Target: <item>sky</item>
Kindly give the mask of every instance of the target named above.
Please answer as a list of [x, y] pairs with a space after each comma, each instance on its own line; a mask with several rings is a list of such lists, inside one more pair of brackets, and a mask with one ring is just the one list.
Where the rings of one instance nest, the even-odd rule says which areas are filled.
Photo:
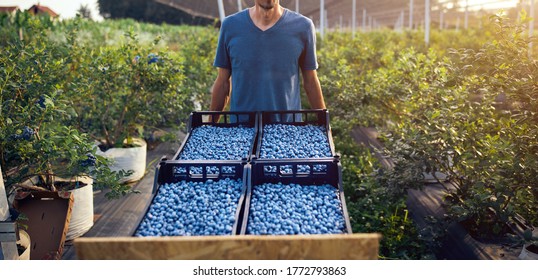
[[[98, 11], [97, 0], [0, 0], [0, 6], [17, 6], [22, 9], [27, 9], [38, 2], [42, 5], [47, 6], [57, 13], [59, 13], [61, 18], [71, 18], [75, 16], [77, 11], [82, 4], [88, 5], [92, 12], [92, 17], [96, 20], [101, 20], [102, 18]], [[480, 7], [489, 8], [494, 8], [513, 7], [518, 0], [495, 1], [497, 0], [468, 0], [469, 9], [480, 9]], [[413, 0], [417, 3], [422, 0]], [[465, 0], [461, 0], [462, 3], [465, 3]], [[310, 2], [315, 0], [306, 0]]]

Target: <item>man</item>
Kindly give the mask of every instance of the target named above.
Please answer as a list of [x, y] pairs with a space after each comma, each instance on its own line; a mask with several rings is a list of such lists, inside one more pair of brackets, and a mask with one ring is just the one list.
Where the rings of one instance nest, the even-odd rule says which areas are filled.
[[302, 74], [303, 84], [310, 106], [314, 109], [326, 109], [325, 104], [316, 70], [318, 66], [316, 57], [315, 30], [313, 23], [310, 19], [284, 8], [279, 4], [279, 0], [255, 0], [255, 5], [249, 8], [228, 17], [222, 22], [214, 66], [218, 68], [218, 75], [213, 86], [210, 110], [215, 111], [222, 111], [230, 101], [230, 111], [256, 111], [297, 110], [301, 109], [300, 86], [300, 71]]

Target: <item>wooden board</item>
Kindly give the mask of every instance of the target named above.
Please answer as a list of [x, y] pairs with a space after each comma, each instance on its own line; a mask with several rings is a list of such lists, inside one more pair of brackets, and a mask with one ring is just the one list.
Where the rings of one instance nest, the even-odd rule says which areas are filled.
[[[442, 241], [441, 247], [436, 254], [437, 259], [462, 260], [516, 260], [520, 250], [520, 246], [514, 247], [509, 246], [509, 242], [505, 244], [501, 239], [481, 242], [471, 237], [460, 223], [452, 222], [446, 230], [446, 236]], [[427, 184], [420, 190], [408, 190], [407, 203], [410, 214], [419, 229], [431, 226], [428, 222], [427, 217], [435, 217], [439, 219], [443, 219], [446, 212], [445, 209], [444, 197], [447, 189], [452, 189], [455, 187], [450, 183], [445, 183], [441, 184]]]
[[248, 235], [232, 236], [166, 237], [150, 237], [80, 238], [74, 240], [78, 260], [165, 260], [170, 259], [197, 260], [261, 260], [292, 259], [369, 260], [378, 259], [380, 234], [366, 234], [319, 235], [253, 236]]

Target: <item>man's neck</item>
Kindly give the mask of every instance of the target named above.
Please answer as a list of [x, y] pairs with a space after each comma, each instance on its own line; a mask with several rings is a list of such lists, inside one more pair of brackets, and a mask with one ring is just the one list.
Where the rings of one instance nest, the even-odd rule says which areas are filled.
[[278, 4], [271, 9], [266, 9], [258, 5], [256, 5], [250, 8], [249, 11], [250, 16], [254, 23], [262, 30], [266, 30], [270, 28], [279, 20], [282, 15], [284, 11], [282, 7]]

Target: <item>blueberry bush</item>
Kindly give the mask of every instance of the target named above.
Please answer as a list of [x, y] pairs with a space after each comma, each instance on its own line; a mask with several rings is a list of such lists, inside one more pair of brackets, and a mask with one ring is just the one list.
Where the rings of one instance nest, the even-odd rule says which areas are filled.
[[[319, 74], [328, 96], [327, 104], [332, 110], [333, 133], [337, 147], [341, 154], [354, 155], [340, 144], [354, 125], [372, 126], [380, 130], [385, 147], [384, 155], [394, 159], [395, 167], [389, 172], [367, 168], [355, 158], [343, 156], [344, 180], [353, 180], [352, 186], [345, 182], [351, 220], [353, 225], [380, 231], [391, 240], [382, 240], [381, 251], [385, 257], [408, 258], [429, 257], [429, 253], [418, 247], [439, 245], [437, 240], [424, 240], [423, 230], [405, 226], [405, 200], [397, 200], [398, 195], [404, 196], [407, 189], [420, 187], [425, 173], [443, 172], [455, 188], [446, 190], [447, 220], [438, 221], [438, 228], [449, 222], [460, 222], [476, 237], [502, 237], [512, 234], [506, 224], [522, 218], [528, 226], [536, 225], [538, 206], [536, 198], [536, 173], [532, 167], [536, 161], [536, 124], [534, 107], [536, 63], [529, 55], [529, 40], [524, 22], [519, 23], [494, 15], [484, 30], [484, 39], [465, 46], [445, 44], [444, 50], [434, 43], [430, 49], [410, 48], [395, 49], [390, 45], [374, 49], [380, 52], [377, 65], [355, 61], [347, 48], [322, 50], [320, 56], [329, 71], [321, 69]], [[409, 245], [396, 250], [400, 239]], [[380, 201], [390, 201], [390, 207], [381, 206]], [[369, 53], [355, 55], [358, 59]]]
[[[537, 69], [534, 60], [528, 58], [528, 40], [521, 25], [511, 24], [501, 17], [493, 17], [492, 21], [498, 27], [497, 40], [487, 43], [479, 50], [461, 49], [452, 51], [450, 59], [438, 59], [431, 53], [425, 56], [415, 55], [404, 57], [399, 61], [387, 84], [395, 88], [410, 89], [407, 94], [399, 93], [398, 107], [406, 117], [393, 126], [387, 128], [387, 142], [392, 155], [409, 171], [432, 173], [438, 171], [447, 174], [456, 189], [447, 191], [447, 200], [450, 219], [464, 223], [472, 233], [478, 236], [502, 236], [510, 232], [506, 224], [521, 215], [531, 225], [536, 223], [537, 201], [531, 190], [536, 189], [535, 179], [537, 174], [531, 166], [536, 163], [536, 124], [532, 116], [536, 113], [531, 104], [535, 94], [534, 77]], [[408, 79], [410, 71], [416, 74]]]
[[[383, 258], [430, 258], [437, 248], [447, 222], [461, 222], [474, 236], [485, 237], [511, 235], [506, 223], [523, 218], [528, 226], [536, 224], [537, 203], [536, 199], [535, 172], [530, 168], [536, 160], [534, 112], [532, 108], [534, 92], [535, 61], [529, 57], [529, 40], [524, 22], [518, 23], [495, 15], [479, 29], [454, 33], [450, 31], [433, 31], [430, 49], [424, 48], [411, 30], [402, 35], [388, 31], [359, 35], [352, 39], [346, 34], [332, 33], [319, 44], [320, 78], [327, 104], [330, 109], [333, 134], [337, 152], [341, 154], [344, 171], [344, 185], [351, 222], [355, 231], [377, 231], [383, 234], [380, 251]], [[405, 203], [406, 189], [423, 186], [424, 173], [445, 173], [456, 188], [447, 192], [447, 220], [432, 221], [436, 229], [434, 234], [426, 234], [424, 229], [417, 229], [408, 217]], [[385, 150], [376, 152], [394, 160], [395, 166], [390, 172], [381, 169], [369, 152], [352, 145], [351, 132], [355, 125], [374, 127], [380, 131]]]
[[[94, 187], [108, 190], [108, 197], [117, 197], [130, 192], [130, 187], [118, 183], [118, 179], [125, 175], [121, 172], [113, 172], [109, 169], [107, 159], [94, 155], [96, 150], [88, 136], [69, 124], [77, 115], [66, 93], [65, 81], [69, 71], [64, 55], [69, 46], [49, 41], [44, 26], [38, 18], [27, 18], [25, 33], [33, 35], [21, 40], [15, 36], [2, 48], [6, 52], [0, 58], [0, 162], [8, 191], [13, 191], [29, 180], [31, 184], [23, 188], [27, 189], [56, 191], [64, 188], [56, 184], [56, 177], [75, 180], [79, 176], [91, 176], [94, 180]], [[72, 188], [76, 186], [66, 186]]]
[[177, 127], [179, 123], [184, 123], [185, 118], [178, 122], [179, 116], [184, 116], [193, 109], [188, 94], [182, 90], [184, 75], [181, 68], [181, 63], [170, 56], [165, 49], [155, 51], [160, 39], [156, 38], [152, 45], [142, 46], [138, 43], [137, 35], [129, 30], [125, 35], [127, 41], [117, 46], [100, 47], [92, 50], [85, 46], [77, 45], [75, 49], [80, 55], [70, 61], [73, 71], [74, 86], [71, 90], [71, 99], [75, 106], [77, 114], [76, 122], [81, 130], [98, 140], [103, 148], [133, 146], [133, 137], [145, 137], [158, 128], [167, 127]]

